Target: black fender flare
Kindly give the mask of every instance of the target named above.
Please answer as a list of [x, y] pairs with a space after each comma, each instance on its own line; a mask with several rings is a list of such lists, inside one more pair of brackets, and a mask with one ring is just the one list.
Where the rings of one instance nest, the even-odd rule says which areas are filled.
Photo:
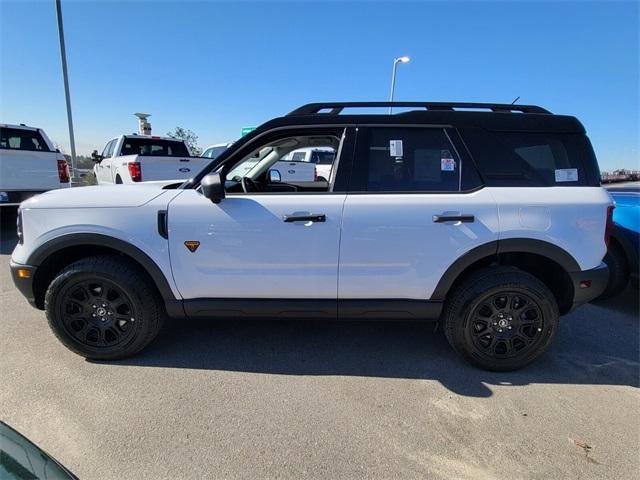
[[438, 283], [430, 299], [436, 301], [443, 301], [453, 284], [463, 271], [473, 264], [481, 260], [497, 256], [504, 253], [531, 253], [545, 257], [557, 263], [567, 272], [581, 271], [580, 266], [573, 256], [559, 246], [542, 240], [521, 238], [512, 238], [501, 240], [496, 240], [481, 245], [470, 250], [456, 260], [445, 272]]
[[47, 259], [52, 255], [61, 250], [69, 247], [78, 246], [95, 246], [108, 248], [122, 253], [130, 257], [142, 266], [152, 279], [165, 302], [177, 300], [164, 274], [160, 268], [147, 254], [137, 247], [123, 240], [102, 234], [94, 233], [73, 233], [60, 236], [50, 240], [36, 248], [29, 256], [26, 263], [32, 266], [38, 267]]

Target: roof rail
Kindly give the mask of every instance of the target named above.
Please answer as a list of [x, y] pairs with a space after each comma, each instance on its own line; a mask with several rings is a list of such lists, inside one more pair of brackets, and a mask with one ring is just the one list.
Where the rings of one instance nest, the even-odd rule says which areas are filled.
[[[337, 115], [341, 113], [344, 108], [369, 108], [392, 107], [419, 107], [427, 110], [448, 111], [452, 111], [456, 109], [475, 109], [490, 110], [494, 112], [508, 112], [535, 113], [550, 114], [551, 112], [539, 106], [529, 105], [504, 104], [486, 103], [446, 102], [329, 102], [327, 103], [312, 103], [301, 106], [288, 114], [287, 116], [323, 114], [326, 115]], [[329, 110], [323, 113], [322, 110]]]

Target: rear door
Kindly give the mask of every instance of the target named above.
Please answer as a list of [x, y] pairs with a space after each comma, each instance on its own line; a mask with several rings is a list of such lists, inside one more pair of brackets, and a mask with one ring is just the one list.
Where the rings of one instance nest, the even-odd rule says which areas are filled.
[[55, 151], [51, 150], [41, 135], [37, 130], [1, 127], [0, 132], [0, 186], [1, 190], [42, 191], [61, 187], [58, 174], [57, 159], [63, 157]]
[[[496, 204], [489, 192], [480, 188], [480, 180], [460, 144], [455, 130], [438, 127], [371, 127], [358, 129], [357, 144], [351, 183], [344, 208], [339, 271], [339, 304], [349, 305], [349, 300], [373, 299], [388, 300], [429, 300], [445, 271], [459, 258], [471, 249], [498, 239], [498, 217]], [[360, 308], [340, 310], [341, 317], [365, 315], [369, 304]]]

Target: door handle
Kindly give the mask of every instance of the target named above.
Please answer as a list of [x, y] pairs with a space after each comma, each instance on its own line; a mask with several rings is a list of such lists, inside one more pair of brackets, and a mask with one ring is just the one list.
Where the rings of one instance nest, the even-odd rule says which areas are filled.
[[475, 221], [474, 215], [433, 215], [432, 219], [434, 223], [452, 222], [471, 223]]
[[310, 222], [326, 222], [326, 214], [311, 214], [309, 215], [284, 215], [282, 220], [286, 223], [289, 223], [301, 221]]

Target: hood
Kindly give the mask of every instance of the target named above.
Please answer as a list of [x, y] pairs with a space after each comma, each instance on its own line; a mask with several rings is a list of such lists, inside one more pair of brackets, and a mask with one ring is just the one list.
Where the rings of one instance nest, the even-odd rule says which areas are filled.
[[140, 206], [171, 190], [164, 190], [163, 186], [167, 183], [144, 183], [133, 185], [89, 186], [52, 190], [30, 198], [21, 204], [21, 209], [87, 208], [100, 208], [135, 207]]

